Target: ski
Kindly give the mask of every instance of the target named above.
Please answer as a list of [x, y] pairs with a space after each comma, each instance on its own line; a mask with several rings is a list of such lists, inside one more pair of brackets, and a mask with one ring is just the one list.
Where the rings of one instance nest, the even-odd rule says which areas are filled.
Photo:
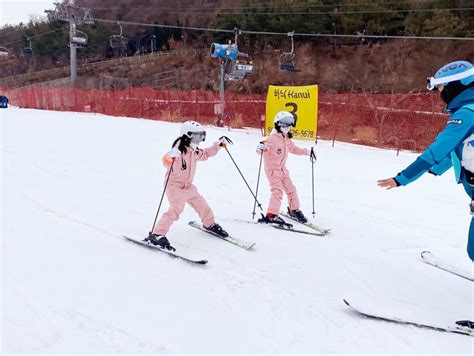
[[442, 332], [446, 332], [459, 334], [474, 337], [474, 329], [458, 326], [440, 326], [432, 325], [411, 321], [406, 320], [399, 318], [385, 315], [378, 313], [367, 311], [361, 308], [350, 303], [345, 299], [342, 301], [353, 311], [365, 317], [377, 320], [418, 327]]
[[142, 240], [137, 239], [126, 236], [123, 236], [124, 238], [133, 243], [153, 249], [158, 251], [163, 252], [173, 257], [190, 263], [204, 265], [208, 263], [208, 261], [206, 260], [193, 260], [175, 252], [160, 248], [160, 247], [151, 244]]
[[228, 242], [232, 244], [247, 250], [249, 250], [256, 244], [253, 242], [249, 242], [235, 238], [229, 235], [229, 236], [224, 238], [217, 234], [211, 231], [209, 231], [203, 228], [200, 224], [195, 221], [190, 221], [188, 224], [193, 227], [207, 233], [216, 237], [220, 239]]
[[467, 271], [464, 271], [450, 264], [445, 262], [439, 258], [429, 251], [423, 251], [421, 254], [421, 259], [423, 262], [442, 270], [470, 281], [474, 281], [474, 276]]
[[315, 224], [309, 222], [305, 223], [299, 221], [295, 218], [286, 213], [283, 212], [279, 214], [285, 217], [297, 222], [312, 229], [321, 233], [325, 235], [329, 233], [331, 229], [326, 229]]
[[277, 229], [281, 230], [288, 231], [296, 233], [305, 234], [315, 236], [323, 236], [327, 235], [325, 233], [308, 231], [304, 230], [296, 229], [293, 227], [289, 227], [286, 225], [270, 224], [260, 223], [256, 223], [258, 224], [262, 224], [269, 225]]
[[283, 225], [262, 223], [261, 222], [251, 221], [240, 219], [234, 219], [232, 220], [238, 222], [243, 223], [252, 224], [264, 226], [269, 226], [280, 230], [304, 234], [315, 236], [325, 236], [325, 234], [317, 232], [308, 231], [296, 229], [295, 230], [292, 224], [287, 223]]

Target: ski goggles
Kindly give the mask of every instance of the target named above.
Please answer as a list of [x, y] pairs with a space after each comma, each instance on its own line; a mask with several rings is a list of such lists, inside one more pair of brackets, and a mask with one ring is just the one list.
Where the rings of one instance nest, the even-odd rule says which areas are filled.
[[205, 141], [206, 135], [206, 131], [203, 131], [199, 132], [190, 132], [189, 134], [192, 140], [197, 143]]
[[431, 91], [435, 89], [438, 85], [445, 85], [451, 82], [461, 80], [469, 77], [470, 76], [474, 75], [474, 67], [466, 71], [452, 75], [439, 78], [432, 77], [428, 77], [427, 80], [427, 89]]

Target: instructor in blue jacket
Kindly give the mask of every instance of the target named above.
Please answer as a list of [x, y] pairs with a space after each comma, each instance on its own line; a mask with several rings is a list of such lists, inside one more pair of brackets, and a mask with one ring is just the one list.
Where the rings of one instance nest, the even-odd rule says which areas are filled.
[[9, 101], [7, 97], [3, 95], [0, 95], [0, 108], [7, 108], [8, 106]]
[[462, 183], [466, 192], [471, 199], [470, 209], [472, 217], [469, 232], [467, 251], [470, 258], [474, 262], [474, 130], [474, 67], [472, 63], [465, 61], [457, 61], [447, 64], [439, 69], [433, 77], [428, 78], [427, 89], [432, 90], [438, 90], [443, 101], [447, 104], [446, 111], [450, 116], [446, 126], [436, 138], [434, 142], [408, 167], [393, 178], [379, 180], [378, 185], [383, 188], [390, 189], [409, 184], [427, 172], [437, 175], [441, 175], [454, 165], [456, 183]]

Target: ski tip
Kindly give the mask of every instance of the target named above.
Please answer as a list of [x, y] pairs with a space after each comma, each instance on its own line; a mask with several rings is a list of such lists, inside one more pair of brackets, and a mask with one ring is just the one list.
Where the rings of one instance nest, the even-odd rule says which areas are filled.
[[123, 235], [122, 237], [127, 240], [132, 242], [136, 242], [139, 240], [130, 237], [128, 236]]
[[345, 299], [343, 299], [343, 302], [348, 306], [350, 306], [349, 302]]
[[246, 250], [250, 250], [254, 248], [253, 247], [257, 244], [256, 243], [252, 243], [254, 244], [248, 246], [246, 249]]
[[196, 228], [201, 229], [203, 228], [201, 224], [196, 221], [192, 220], [194, 221], [190, 221], [189, 220], [188, 225]]
[[422, 251], [420, 254], [420, 256], [422, 259], [426, 256], [424, 255], [427, 255], [431, 254], [431, 252], [427, 250], [424, 250], [426, 251]]

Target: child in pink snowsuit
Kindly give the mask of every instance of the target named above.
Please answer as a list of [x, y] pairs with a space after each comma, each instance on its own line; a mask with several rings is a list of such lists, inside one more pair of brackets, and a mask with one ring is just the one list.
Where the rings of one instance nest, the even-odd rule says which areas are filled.
[[166, 193], [169, 203], [169, 210], [165, 213], [154, 227], [152, 233], [144, 240], [156, 245], [171, 250], [176, 250], [170, 244], [165, 236], [173, 222], [177, 220], [184, 209], [187, 202], [198, 214], [202, 222], [203, 228], [218, 234], [223, 237], [229, 236], [220, 225], [216, 224], [213, 213], [206, 201], [199, 193], [196, 187], [192, 184], [196, 169], [197, 162], [206, 160], [211, 157], [215, 156], [225, 143], [224, 138], [222, 138], [206, 149], [199, 149], [197, 146], [199, 142], [204, 141], [205, 137], [205, 132], [199, 123], [192, 121], [184, 122], [181, 132], [182, 136], [174, 142], [172, 150], [163, 156], [163, 163], [167, 169], [166, 177], [168, 181], [166, 188]]
[[296, 155], [310, 155], [310, 150], [303, 148], [297, 147], [291, 139], [290, 127], [295, 124], [293, 114], [283, 111], [278, 113], [275, 117], [274, 123], [275, 127], [270, 135], [263, 140], [257, 147], [257, 153], [263, 154], [264, 164], [264, 169], [270, 185], [271, 191], [271, 196], [266, 216], [262, 216], [261, 222], [282, 224], [286, 222], [278, 216], [284, 191], [287, 195], [288, 199], [288, 211], [289, 215], [302, 222], [308, 222], [300, 209], [300, 204], [296, 188], [293, 184], [288, 170], [285, 166], [289, 152]]

